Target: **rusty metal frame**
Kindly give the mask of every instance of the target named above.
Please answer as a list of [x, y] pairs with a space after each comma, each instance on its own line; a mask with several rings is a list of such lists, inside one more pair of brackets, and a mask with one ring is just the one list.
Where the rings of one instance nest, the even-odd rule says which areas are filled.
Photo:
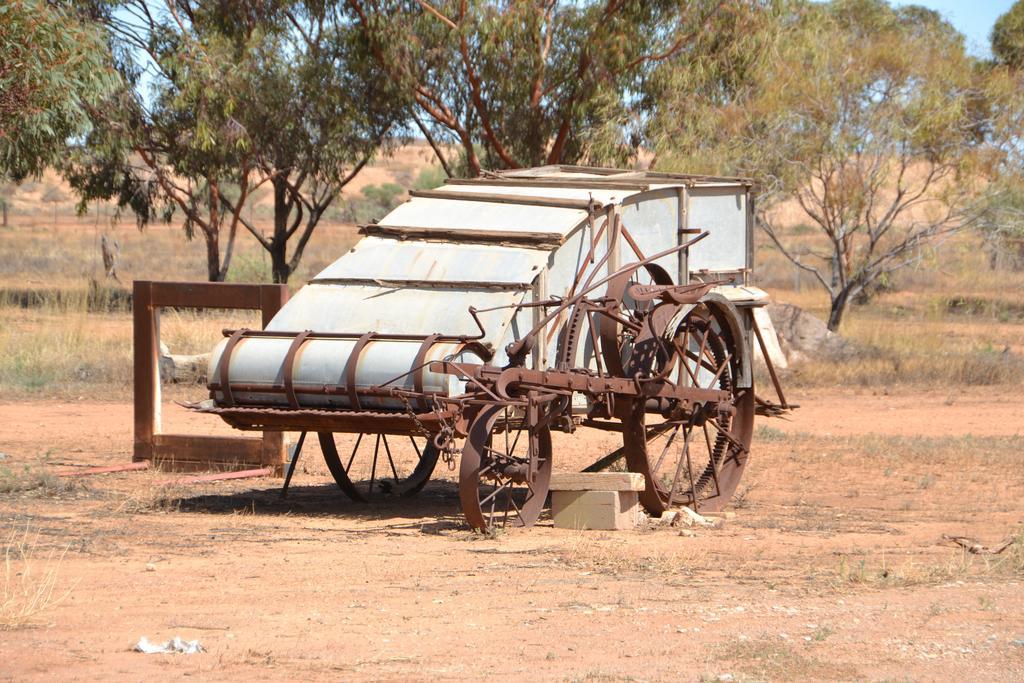
[[283, 432], [264, 432], [262, 437], [240, 437], [206, 436], [161, 433], [161, 388], [159, 374], [160, 309], [165, 307], [184, 308], [213, 308], [261, 311], [264, 328], [287, 300], [290, 294], [286, 285], [133, 281], [134, 410], [134, 435], [133, 462], [148, 461], [161, 468], [175, 470], [269, 468], [279, 476], [286, 458]]

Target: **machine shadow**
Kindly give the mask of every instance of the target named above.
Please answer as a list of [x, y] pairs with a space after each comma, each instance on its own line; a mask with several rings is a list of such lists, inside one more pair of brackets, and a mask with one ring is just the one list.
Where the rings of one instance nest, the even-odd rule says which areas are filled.
[[460, 510], [457, 483], [442, 481], [430, 481], [426, 487], [415, 496], [405, 498], [398, 496], [380, 497], [368, 503], [353, 502], [333, 483], [327, 484], [290, 486], [286, 497], [282, 497], [280, 484], [269, 487], [224, 493], [193, 495], [179, 499], [178, 504], [181, 511], [211, 514], [234, 514], [241, 510], [250, 510], [259, 515], [301, 515], [311, 517], [344, 517], [365, 520], [397, 522], [392, 527], [408, 526], [428, 533], [468, 528]]

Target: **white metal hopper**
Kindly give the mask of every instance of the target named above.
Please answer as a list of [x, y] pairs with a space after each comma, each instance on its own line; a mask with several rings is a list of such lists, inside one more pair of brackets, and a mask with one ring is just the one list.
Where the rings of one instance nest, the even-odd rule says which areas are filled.
[[[227, 339], [213, 351], [209, 371], [213, 397], [218, 404], [225, 400], [220, 378], [227, 374], [235, 405], [350, 408], [355, 390], [360, 409], [401, 410], [403, 403], [372, 388], [384, 386], [454, 395], [464, 386], [452, 376], [414, 370], [434, 360], [450, 358], [481, 362], [473, 341], [494, 351], [491, 365], [506, 365], [505, 346], [530, 330], [539, 315], [537, 308], [517, 308], [518, 304], [571, 295], [574, 284], [594, 273], [596, 280], [640, 255], [662, 252], [706, 230], [708, 237], [684, 253], [673, 254], [658, 261], [678, 283], [697, 277], [728, 277], [739, 286], [745, 284], [751, 256], [752, 207], [749, 182], [743, 180], [572, 167], [544, 167], [495, 174], [487, 178], [451, 181], [437, 190], [410, 193], [410, 198], [376, 224], [362, 227], [363, 239], [301, 289], [273, 319], [266, 329], [289, 336], [242, 338], [233, 343], [227, 373], [219, 367]], [[589, 249], [615, 211], [636, 243], [621, 242], [603, 265]], [[527, 367], [552, 367], [562, 320], [550, 322]], [[346, 334], [345, 338], [310, 338], [296, 348], [292, 362], [286, 362], [296, 333]], [[334, 390], [284, 392], [286, 371], [293, 386]], [[448, 339], [425, 344], [423, 338], [436, 333]], [[585, 345], [576, 363], [589, 365]], [[367, 333], [409, 337], [375, 339]], [[469, 309], [478, 309], [482, 333]]]

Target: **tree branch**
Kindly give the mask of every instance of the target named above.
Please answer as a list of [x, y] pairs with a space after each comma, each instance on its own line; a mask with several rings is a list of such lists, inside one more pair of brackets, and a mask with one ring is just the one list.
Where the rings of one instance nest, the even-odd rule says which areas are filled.
[[424, 0], [415, 0], [420, 7], [435, 17], [452, 29], [456, 29], [458, 25]]
[[452, 178], [453, 174], [439, 146], [434, 139], [429, 130], [423, 123], [419, 117], [413, 114], [412, 117], [417, 126], [423, 134], [426, 140], [435, 154], [448, 178]]

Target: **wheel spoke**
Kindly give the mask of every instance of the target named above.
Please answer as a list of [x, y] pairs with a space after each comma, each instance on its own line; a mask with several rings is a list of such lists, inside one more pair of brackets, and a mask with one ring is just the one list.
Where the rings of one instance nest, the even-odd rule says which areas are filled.
[[382, 435], [378, 433], [375, 445], [370, 478], [367, 489], [368, 493], [372, 494], [375, 477], [377, 463], [380, 443]]
[[698, 511], [698, 500], [696, 484], [693, 473], [692, 460], [689, 445], [689, 437], [691, 430], [687, 430], [687, 434], [685, 438], [684, 453], [690, 486], [691, 502], [694, 512]]
[[521, 427], [517, 432], [512, 444], [511, 449], [507, 451], [508, 455], [510, 456], [514, 453], [517, 446], [519, 442], [520, 437], [523, 431]]
[[[710, 372], [715, 372], [717, 368], [713, 365], [708, 364], [702, 357], [699, 357], [691, 351], [687, 350], [685, 352], [687, 357], [696, 362], [700, 367]], [[698, 380], [694, 379], [696, 385], [700, 386]]]
[[395, 465], [386, 437], [386, 435], [382, 435], [382, 438], [389, 464], [393, 474], [393, 476], [397, 483], [399, 480], [399, 476], [396, 469]]
[[[511, 490], [508, 497], [508, 501], [515, 510], [517, 516], [522, 524], [525, 526], [524, 522], [521, 508], [517, 505], [513, 499]], [[506, 523], [507, 519], [508, 506], [506, 506]]]
[[740, 451], [744, 453], [748, 452], [748, 448], [736, 440], [733, 436], [714, 420], [709, 420], [704, 424], [711, 424], [719, 433], [722, 436]]
[[499, 482], [500, 483], [496, 483], [495, 488], [489, 495], [481, 499], [480, 502], [482, 506], [487, 504], [490, 501], [504, 488], [510, 484], [510, 481]]
[[653, 469], [655, 473], [659, 472], [662, 464], [667, 453], [679, 432], [680, 426], [677, 425], [668, 438], [666, 443], [656, 464]]
[[698, 362], [702, 365], [704, 364], [704, 355], [707, 347], [707, 343], [710, 332], [709, 326], [706, 326], [704, 330], [704, 334], [702, 338], [700, 347], [699, 351], [697, 355]]
[[347, 465], [345, 468], [346, 473], [351, 471], [352, 463], [355, 457], [362, 438], [364, 433], [360, 433], [357, 438]]
[[728, 353], [723, 360], [721, 365], [715, 374], [709, 386], [713, 386], [714, 384], [718, 382], [722, 374], [729, 365], [732, 357], [732, 353]]

